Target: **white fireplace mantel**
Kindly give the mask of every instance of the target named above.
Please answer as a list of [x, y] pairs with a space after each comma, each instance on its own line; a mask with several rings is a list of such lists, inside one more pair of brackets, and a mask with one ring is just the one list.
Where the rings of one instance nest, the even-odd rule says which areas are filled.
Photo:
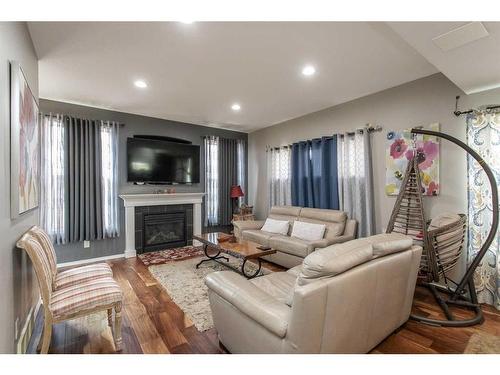
[[140, 206], [174, 205], [179, 204], [193, 204], [193, 235], [201, 234], [202, 227], [201, 206], [203, 197], [206, 193], [165, 193], [163, 194], [123, 194], [118, 196], [124, 201], [125, 211], [125, 232], [126, 238], [125, 257], [136, 257], [135, 240], [135, 207]]

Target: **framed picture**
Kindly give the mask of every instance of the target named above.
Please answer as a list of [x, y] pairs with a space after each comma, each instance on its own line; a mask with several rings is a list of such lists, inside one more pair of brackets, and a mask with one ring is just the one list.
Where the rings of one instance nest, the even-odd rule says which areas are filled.
[[[397, 196], [399, 192], [409, 160], [413, 159], [414, 149], [410, 129], [400, 131], [391, 131], [387, 133], [386, 150], [386, 181], [385, 190], [387, 195], [392, 196]], [[415, 142], [416, 154], [420, 171], [422, 186], [422, 194], [426, 196], [435, 196], [439, 194], [440, 188], [439, 170], [440, 154], [440, 146], [439, 139], [433, 136], [423, 135], [418, 135]], [[439, 131], [439, 123], [434, 123], [426, 127], [430, 130]]]
[[10, 137], [11, 145], [11, 217], [14, 218], [37, 207], [39, 203], [40, 150], [39, 145], [39, 113], [38, 106], [19, 63], [12, 61], [10, 65], [11, 91], [10, 95], [11, 105], [10, 115], [11, 127]]

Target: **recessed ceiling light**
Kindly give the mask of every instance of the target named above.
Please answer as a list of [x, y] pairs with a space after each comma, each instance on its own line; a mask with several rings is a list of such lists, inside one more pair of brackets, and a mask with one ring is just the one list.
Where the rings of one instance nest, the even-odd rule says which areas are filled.
[[147, 84], [144, 80], [136, 80], [134, 83], [135, 86], [139, 88], [147, 88], [148, 85]]
[[191, 24], [195, 22], [191, 20], [184, 20], [179, 22], [182, 22], [180, 23], [187, 24]]
[[315, 74], [316, 70], [314, 66], [310, 65], [306, 65], [302, 70], [302, 74], [306, 76], [310, 76]]
[[238, 111], [242, 108], [241, 107], [238, 103], [234, 103], [231, 107], [232, 110], [234, 111]]

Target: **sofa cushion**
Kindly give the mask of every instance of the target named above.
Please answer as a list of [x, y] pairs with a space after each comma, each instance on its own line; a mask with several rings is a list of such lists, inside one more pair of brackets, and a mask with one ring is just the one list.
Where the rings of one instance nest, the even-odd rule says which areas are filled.
[[301, 207], [289, 206], [273, 206], [270, 211], [268, 217], [272, 219], [279, 220], [286, 220], [290, 222], [290, 227], [288, 233], [289, 236], [292, 229], [293, 223], [298, 217], [301, 211]]
[[310, 252], [314, 250], [311, 243], [297, 238], [292, 238], [288, 236], [278, 235], [273, 235], [269, 240], [269, 246], [279, 251], [290, 254], [302, 257], [306, 257]]
[[363, 240], [365, 240], [373, 245], [373, 254], [374, 258], [385, 256], [389, 254], [405, 250], [410, 248], [413, 244], [412, 238], [403, 234], [397, 233], [387, 233], [383, 234], [380, 234], [368, 237]]
[[293, 298], [293, 294], [297, 276], [287, 272], [274, 272], [264, 276], [251, 279], [250, 282], [252, 283], [262, 290], [274, 297], [281, 302], [286, 304], [290, 306]]
[[285, 220], [284, 221], [280, 220], [276, 220], [271, 218], [267, 218], [261, 230], [266, 232], [279, 234], [283, 235], [287, 235], [289, 229], [290, 223], [289, 221]]
[[343, 235], [347, 218], [347, 214], [343, 211], [326, 209], [304, 208], [300, 212], [299, 221], [311, 223], [322, 224], [326, 225], [326, 230], [323, 238], [331, 239], [338, 236]]
[[324, 235], [326, 228], [324, 224], [319, 224], [309, 223], [298, 221], [297, 220], [294, 224], [291, 236], [297, 238], [307, 241], [314, 241], [322, 239]]
[[243, 239], [246, 240], [252, 241], [264, 246], [270, 246], [269, 241], [272, 235], [276, 235], [275, 234], [267, 232], [260, 230], [245, 230], [242, 234]]
[[322, 278], [331, 277], [346, 271], [358, 265], [371, 260], [373, 252], [372, 245], [362, 240], [355, 240], [340, 244], [332, 245], [322, 249], [317, 250], [309, 255], [304, 260], [302, 269], [297, 281], [299, 286], [308, 284]]
[[434, 230], [445, 226], [460, 221], [460, 215], [451, 213], [447, 213], [439, 215], [431, 220], [430, 225], [429, 223], [428, 231]]

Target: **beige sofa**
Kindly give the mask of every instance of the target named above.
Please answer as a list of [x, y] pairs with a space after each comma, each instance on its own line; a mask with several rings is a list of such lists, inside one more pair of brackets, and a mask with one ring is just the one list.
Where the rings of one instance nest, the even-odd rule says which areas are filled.
[[222, 271], [209, 274], [204, 281], [209, 289], [209, 297], [214, 323], [221, 343], [232, 353], [365, 353], [369, 351], [409, 319], [422, 248], [413, 245], [410, 237], [394, 233], [373, 236], [327, 247], [316, 251], [306, 257], [302, 265], [284, 272], [277, 272], [249, 280], [232, 271]]
[[[348, 241], [354, 239], [356, 235], [357, 224], [355, 220], [348, 220], [345, 212], [336, 210], [309, 208], [305, 208], [293, 206], [275, 206], [271, 208], [268, 217], [277, 220], [287, 220], [291, 223], [289, 231], [287, 236], [267, 232], [260, 230], [266, 221], [233, 221], [234, 231], [236, 237], [253, 241], [265, 246], [269, 246], [277, 250], [277, 253], [264, 257], [265, 259], [288, 268], [301, 264], [304, 258], [316, 249], [326, 247], [333, 244]], [[311, 242], [295, 238], [290, 236], [295, 221], [300, 221], [327, 225], [323, 240]]]

